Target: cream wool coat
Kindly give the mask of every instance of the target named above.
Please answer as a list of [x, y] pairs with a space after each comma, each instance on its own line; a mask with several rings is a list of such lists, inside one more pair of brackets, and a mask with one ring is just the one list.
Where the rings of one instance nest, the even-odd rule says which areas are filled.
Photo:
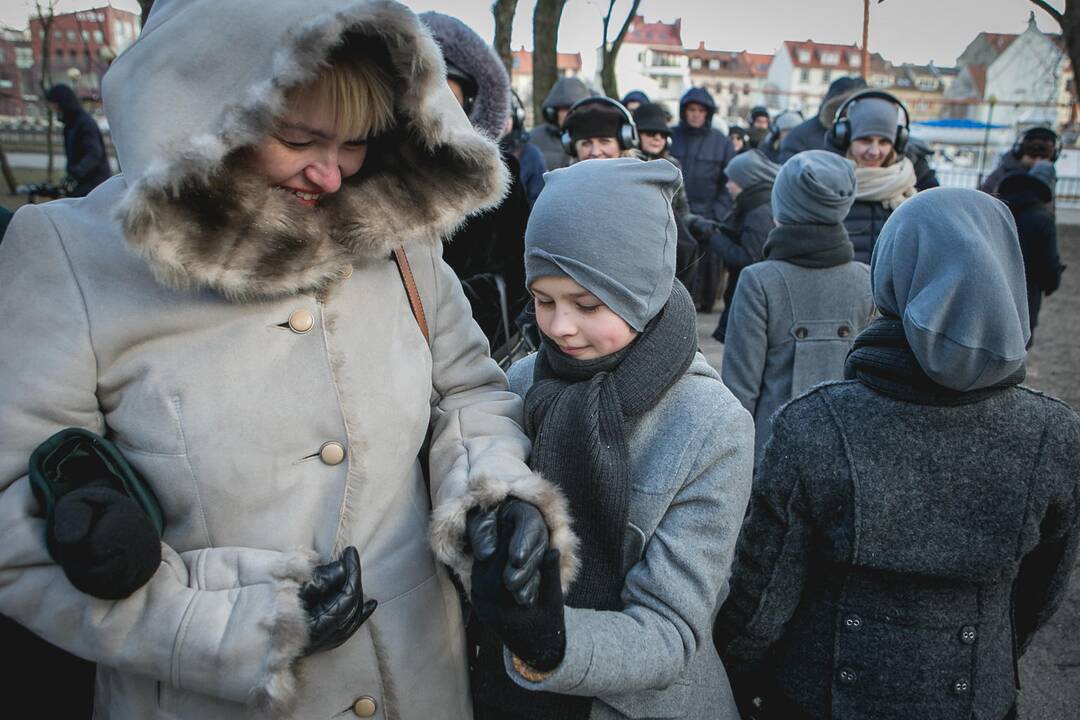
[[[498, 201], [506, 180], [496, 147], [473, 132], [444, 84], [441, 56], [412, 13], [396, 3], [336, 0], [313, 9], [307, 0], [159, 0], [140, 40], [113, 65], [104, 89], [124, 172], [85, 198], [20, 209], [0, 249], [0, 306], [6, 336], [0, 347], [0, 610], [51, 642], [98, 663], [96, 714], [102, 718], [345, 717], [359, 700], [379, 718], [471, 718], [460, 608], [445, 565], [469, 575], [461, 532], [468, 507], [514, 494], [539, 504], [552, 528], [552, 543], [566, 552], [565, 578], [573, 573], [573, 542], [561, 497], [523, 464], [530, 447], [520, 428], [521, 404], [490, 357], [457, 280], [440, 258], [440, 239], [469, 213]], [[348, 30], [351, 43], [384, 42], [395, 78], [400, 134], [372, 150], [371, 171], [348, 183], [311, 222], [298, 221], [282, 208], [280, 193], [221, 169], [229, 152], [262, 136], [288, 82], [302, 80]], [[166, 512], [162, 565], [147, 584], [123, 601], [102, 601], [75, 591], [45, 550], [44, 522], [26, 479], [27, 458], [36, 445], [66, 426], [81, 426], [110, 437], [148, 480]], [[380, 601], [374, 615], [342, 647], [301, 659], [307, 624], [296, 592], [318, 563], [331, 561], [349, 544], [360, 550], [365, 595]], [[230, 92], [251, 103], [228, 105], [229, 80], [197, 76], [198, 52], [176, 56], [175, 77], [140, 70], [200, 28], [222, 40], [220, 27], [231, 27], [229, 51], [246, 61], [220, 70], [234, 83], [267, 92]], [[389, 248], [405, 243], [431, 329], [430, 347], [417, 327]], [[190, 107], [163, 118], [156, 86], [173, 80]], [[430, 431], [430, 495], [417, 457]]]

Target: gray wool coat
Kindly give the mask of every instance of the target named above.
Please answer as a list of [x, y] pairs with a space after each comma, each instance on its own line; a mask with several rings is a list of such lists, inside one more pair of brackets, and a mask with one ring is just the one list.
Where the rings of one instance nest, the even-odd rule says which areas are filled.
[[812, 718], [898, 720], [915, 718], [1001, 720], [1016, 700], [1018, 656], [1062, 599], [1080, 540], [1080, 419], [1066, 404], [1019, 385], [966, 405], [930, 406], [887, 397], [854, 380], [821, 385], [787, 405], [773, 420], [773, 438], [758, 469], [750, 511], [740, 537], [730, 596], [717, 619], [717, 641], [728, 667], [746, 669], [764, 660], [767, 694], [780, 694]]
[[[716, 610], [728, 593], [727, 582], [734, 544], [743, 518], [750, 489], [752, 425], [749, 417], [699, 353], [687, 372], [654, 407], [639, 418], [628, 436], [633, 489], [624, 548], [626, 578], [622, 594], [624, 608], [620, 613], [569, 608], [565, 611], [567, 646], [564, 661], [547, 680], [534, 685], [515, 673], [507, 657], [507, 673], [523, 687], [593, 697], [592, 720], [635, 718], [685, 718], [701, 720], [738, 720], [725, 670], [709, 637]], [[508, 376], [512, 390], [524, 397], [532, 383], [535, 354], [511, 366]]]
[[746, 268], [741, 272], [729, 316], [722, 368], [723, 381], [754, 417], [756, 430], [755, 457], [758, 462], [770, 433], [770, 417], [786, 402], [818, 383], [842, 378], [846, 356], [856, 335], [867, 325], [874, 310], [867, 265], [855, 262], [827, 268], [806, 268], [781, 260], [767, 260]]

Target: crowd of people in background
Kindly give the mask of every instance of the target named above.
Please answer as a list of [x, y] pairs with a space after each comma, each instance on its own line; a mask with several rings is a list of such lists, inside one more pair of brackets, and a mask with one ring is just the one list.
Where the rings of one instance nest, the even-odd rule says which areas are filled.
[[[618, 100], [593, 92], [578, 78], [559, 78], [543, 101], [541, 123], [526, 130], [524, 109], [494, 48], [458, 18], [383, 2], [334, 0], [317, 9], [264, 0], [196, 0], [154, 6], [142, 37], [112, 65], [102, 88], [123, 173], [112, 178], [100, 132], [66, 85], [48, 91], [63, 118], [71, 199], [19, 210], [0, 248], [0, 313], [11, 325], [0, 351], [0, 627], [26, 678], [63, 666], [69, 692], [34, 700], [47, 716], [158, 717], [320, 716], [544, 720], [690, 717], [702, 720], [1017, 719], [1017, 661], [1061, 601], [1080, 547], [1080, 419], [1066, 404], [1021, 385], [1042, 302], [1062, 282], [1053, 212], [1059, 140], [1050, 127], [1027, 130], [979, 190], [941, 188], [901, 100], [852, 76], [835, 79], [814, 115], [752, 107], [744, 127], [716, 128], [716, 103], [705, 87], [686, 90], [674, 115], [637, 89]], [[719, 373], [698, 349], [698, 315], [718, 308]], [[168, 82], [145, 72], [151, 61], [175, 68]]]

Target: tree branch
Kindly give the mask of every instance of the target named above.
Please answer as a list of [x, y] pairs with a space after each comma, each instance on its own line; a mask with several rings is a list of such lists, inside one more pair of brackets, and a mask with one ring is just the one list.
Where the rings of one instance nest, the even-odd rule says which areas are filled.
[[609, 0], [609, 4], [607, 12], [603, 18], [602, 52], [605, 64], [609, 55], [608, 38], [610, 21], [616, 0]]
[[1042, 9], [1060, 24], [1063, 24], [1064, 18], [1062, 12], [1055, 9], [1045, 0], [1030, 0], [1031, 3]]

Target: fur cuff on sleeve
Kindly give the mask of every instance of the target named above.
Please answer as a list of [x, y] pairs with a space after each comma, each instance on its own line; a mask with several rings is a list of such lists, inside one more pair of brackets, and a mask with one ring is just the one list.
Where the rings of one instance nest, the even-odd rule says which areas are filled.
[[289, 717], [296, 701], [298, 680], [297, 663], [308, 640], [307, 618], [298, 593], [301, 584], [310, 579], [318, 558], [314, 552], [287, 553], [273, 574], [274, 590], [274, 609], [271, 617], [267, 619], [265, 626], [270, 635], [270, 644], [263, 676], [251, 695], [250, 702], [261, 714], [270, 717]]
[[464, 494], [442, 503], [433, 512], [429, 534], [432, 547], [438, 559], [450, 567], [458, 576], [468, 593], [470, 589], [472, 557], [465, 549], [465, 535], [466, 515], [473, 507], [490, 508], [510, 496], [532, 503], [540, 510], [548, 525], [550, 547], [560, 550], [560, 574], [564, 591], [569, 587], [578, 570], [578, 539], [574, 533], [566, 499], [560, 489], [537, 474], [532, 473], [527, 476], [509, 481], [483, 476], [472, 479], [468, 489]]

